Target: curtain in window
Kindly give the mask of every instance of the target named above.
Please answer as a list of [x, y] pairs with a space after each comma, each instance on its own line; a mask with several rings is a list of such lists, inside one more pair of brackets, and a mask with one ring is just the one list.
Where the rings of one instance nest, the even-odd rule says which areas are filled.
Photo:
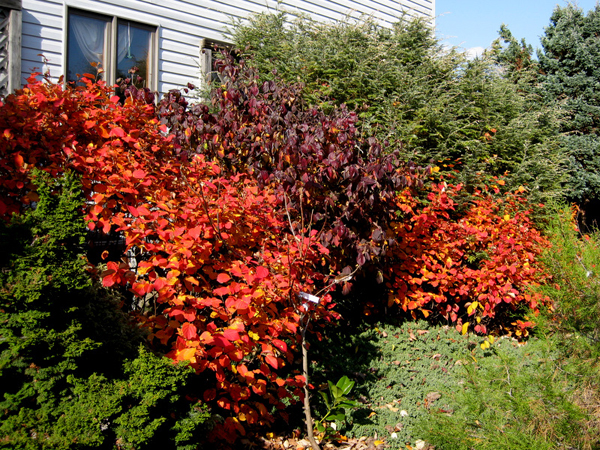
[[106, 27], [106, 21], [101, 19], [75, 15], [71, 15], [69, 23], [70, 28], [83, 55], [89, 63], [98, 63], [103, 64], [104, 60], [105, 37]]
[[121, 62], [126, 58], [131, 59], [131, 49], [132, 37], [133, 29], [132, 31], [131, 26], [128, 22], [126, 26], [119, 23], [117, 37], [118, 42], [117, 45], [117, 64]]

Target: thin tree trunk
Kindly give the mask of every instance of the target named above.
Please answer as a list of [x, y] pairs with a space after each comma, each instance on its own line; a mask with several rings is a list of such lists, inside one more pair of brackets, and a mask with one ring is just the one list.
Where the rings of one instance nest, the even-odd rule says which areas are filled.
[[302, 347], [303, 369], [303, 376], [305, 377], [304, 394], [304, 406], [305, 418], [307, 429], [308, 438], [313, 450], [321, 450], [314, 437], [313, 428], [313, 423], [312, 419], [309, 395], [309, 391], [308, 384], [309, 386], [308, 367], [308, 353], [306, 343], [306, 329], [308, 326], [308, 321], [306, 325], [302, 330]]

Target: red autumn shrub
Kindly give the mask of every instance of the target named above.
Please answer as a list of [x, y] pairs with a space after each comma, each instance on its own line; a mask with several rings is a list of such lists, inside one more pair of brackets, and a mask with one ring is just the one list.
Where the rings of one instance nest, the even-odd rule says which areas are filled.
[[[197, 370], [206, 389], [203, 400], [219, 408], [226, 421], [215, 433], [229, 440], [245, 430], [241, 423], [265, 423], [272, 420], [271, 405], [282, 410], [284, 397], [300, 397], [304, 379], [288, 367], [300, 340], [299, 328], [305, 309], [296, 297], [299, 292], [315, 293], [324, 277], [315, 269], [326, 262], [327, 250], [319, 244], [315, 233], [289, 230], [286, 213], [295, 214], [293, 209], [283, 207], [269, 188], [259, 188], [256, 181], [244, 175], [222, 176], [220, 166], [198, 155], [180, 159], [154, 115], [154, 108], [129, 97], [122, 106], [104, 84], [86, 81], [85, 86], [76, 88], [31, 80], [27, 87], [6, 98], [0, 110], [0, 129], [4, 130], [0, 148], [0, 203], [4, 217], [37, 199], [29, 174], [34, 166], [55, 175], [70, 169], [82, 175], [90, 229], [120, 232], [126, 240], [127, 253], [120, 262], [109, 261], [102, 275], [105, 286], [126, 286], [133, 293], [139, 321], [151, 331], [150, 340], [169, 349], [168, 354], [174, 361], [188, 361]], [[314, 323], [335, 319], [329, 295], [310, 312]]]
[[275, 81], [259, 84], [257, 73], [242, 61], [236, 62], [228, 57], [216, 64], [225, 81], [211, 92], [211, 105], [189, 104], [181, 92], [171, 92], [157, 107], [159, 117], [171, 130], [182, 154], [202, 154], [220, 161], [228, 173], [249, 173], [264, 186], [273, 186], [278, 195], [286, 195], [290, 204], [298, 214], [291, 218], [294, 222], [310, 224], [320, 232], [321, 243], [331, 251], [331, 272], [336, 273], [346, 267], [353, 267], [379, 262], [380, 245], [371, 243], [372, 233], [381, 236], [394, 216], [396, 192], [406, 187], [423, 185], [416, 168], [402, 164], [398, 151], [383, 152], [380, 143], [374, 138], [363, 139], [356, 128], [357, 114], [341, 106], [327, 113], [316, 107], [309, 107], [303, 100], [302, 86]]
[[[90, 197], [93, 185], [111, 177], [111, 182], [120, 183], [123, 188], [117, 195], [124, 198], [131, 194], [138, 195], [150, 182], [144, 175], [159, 169], [162, 160], [172, 152], [169, 142], [162, 133], [167, 128], [160, 125], [154, 114], [154, 107], [129, 100], [121, 105], [117, 96], [102, 83], [94, 83], [85, 79], [85, 86], [63, 88], [61, 84], [36, 81], [35, 74], [29, 80], [29, 85], [4, 98], [0, 110], [0, 128], [2, 135], [0, 142], [0, 215], [6, 218], [12, 213], [36, 200], [35, 188], [29, 177], [34, 166], [56, 176], [63, 171], [69, 169], [82, 174], [85, 193]], [[110, 229], [110, 223], [104, 219], [100, 225], [106, 230]]]
[[461, 213], [455, 212], [456, 200], [462, 186], [435, 185], [425, 201], [419, 201], [407, 192], [398, 196], [398, 208], [404, 212], [404, 218], [394, 223], [388, 231], [398, 243], [387, 251], [390, 265], [386, 275], [386, 284], [389, 289], [388, 305], [398, 304], [404, 311], [410, 311], [414, 318], [418, 311], [426, 317], [432, 314], [442, 317], [464, 331], [468, 329], [484, 334], [493, 329], [522, 329], [533, 324], [512, 323], [512, 314], [520, 308], [531, 308], [536, 314], [547, 299], [538, 294], [531, 293], [528, 288], [543, 282], [548, 278], [537, 257], [549, 243], [536, 229], [523, 208], [523, 200], [513, 193], [499, 199], [485, 192], [475, 192], [473, 201]]
[[[272, 419], [265, 402], [283, 410], [282, 398], [300, 398], [304, 379], [299, 372], [293, 373], [286, 366], [292, 363], [297, 348], [303, 310], [297, 299], [298, 292], [312, 292], [324, 277], [315, 270], [328, 251], [318, 243], [315, 234], [305, 236], [288, 234], [278, 199], [267, 189], [259, 190], [255, 182], [246, 176], [220, 177], [220, 168], [200, 155], [192, 158], [182, 167], [179, 186], [166, 191], [156, 185], [154, 190], [123, 210], [112, 213], [111, 220], [126, 237], [128, 247], [144, 256], [135, 270], [125, 264], [110, 263], [104, 275], [105, 286], [128, 281], [137, 297], [150, 303], [150, 309], [158, 308], [161, 314], [150, 314], [145, 320], [156, 340], [174, 347], [167, 355], [177, 361], [187, 361], [200, 372], [210, 376], [204, 396], [204, 401], [213, 402], [228, 412], [224, 427], [217, 429], [221, 438], [230, 438], [245, 431], [240, 422], [265, 424]], [[331, 320], [336, 315], [329, 310], [330, 296], [325, 296], [312, 315], [313, 319]]]

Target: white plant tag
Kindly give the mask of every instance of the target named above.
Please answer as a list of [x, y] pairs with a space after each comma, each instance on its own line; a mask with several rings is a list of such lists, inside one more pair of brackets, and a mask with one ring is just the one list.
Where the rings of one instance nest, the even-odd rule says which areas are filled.
[[320, 301], [320, 297], [315, 296], [307, 293], [302, 292], [298, 294], [298, 297], [308, 301], [314, 303], [318, 304]]

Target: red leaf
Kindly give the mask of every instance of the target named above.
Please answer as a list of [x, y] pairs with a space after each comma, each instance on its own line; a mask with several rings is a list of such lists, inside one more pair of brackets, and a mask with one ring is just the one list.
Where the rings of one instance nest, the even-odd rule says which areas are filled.
[[194, 239], [198, 239], [199, 235], [200, 236], [202, 229], [201, 227], [197, 227], [193, 228], [188, 231], [188, 235]]
[[283, 352], [285, 353], [288, 351], [287, 344], [284, 342], [278, 339], [274, 339], [272, 342], [272, 344]]
[[[115, 284], [115, 280], [113, 276], [114, 271], [110, 271], [111, 273], [104, 275], [102, 282], [104, 287], [110, 287], [114, 285]], [[109, 271], [105, 271], [108, 272], [110, 272]]]
[[280, 365], [278, 358], [275, 357], [271, 355], [266, 355], [265, 358], [266, 362], [274, 368], [277, 369], [279, 368], [279, 363]]
[[194, 310], [188, 309], [183, 312], [183, 316], [185, 319], [186, 320], [190, 322], [194, 321], [196, 318], [196, 316]]
[[221, 286], [223, 287], [219, 287], [212, 290], [215, 295], [224, 296], [231, 294], [231, 291], [229, 286]]
[[229, 346], [231, 346], [231, 342], [228, 341], [225, 337], [216, 335], [218, 336], [214, 336], [213, 339], [215, 346], [217, 346], [225, 348]]
[[121, 138], [126, 136], [127, 134], [123, 129], [119, 127], [116, 127], [111, 129], [110, 136], [118, 137]]
[[133, 206], [127, 205], [127, 207], [129, 211], [134, 217], [138, 217], [139, 215], [139, 214], [138, 210], [134, 207]]
[[216, 390], [214, 389], [206, 389], [208, 390], [204, 391], [203, 396], [204, 400], [208, 402], [214, 400], [216, 397]]
[[190, 340], [196, 337], [197, 337], [197, 330], [196, 326], [188, 322], [187, 322], [182, 325], [181, 331], [182, 329], [182, 334], [186, 339]]
[[269, 270], [266, 268], [262, 266], [260, 266], [256, 268], [256, 277], [260, 279], [265, 278], [269, 276]]
[[225, 329], [223, 332], [224, 337], [230, 341], [236, 341], [240, 339], [239, 334], [240, 333], [236, 330], [230, 329]]
[[167, 285], [167, 283], [165, 279], [161, 277], [162, 278], [157, 278], [154, 282], [154, 288], [158, 291], [160, 290]]
[[146, 176], [146, 172], [140, 169], [135, 169], [137, 170], [134, 170], [133, 174], [132, 174], [134, 178], [141, 179], [142, 179]]

